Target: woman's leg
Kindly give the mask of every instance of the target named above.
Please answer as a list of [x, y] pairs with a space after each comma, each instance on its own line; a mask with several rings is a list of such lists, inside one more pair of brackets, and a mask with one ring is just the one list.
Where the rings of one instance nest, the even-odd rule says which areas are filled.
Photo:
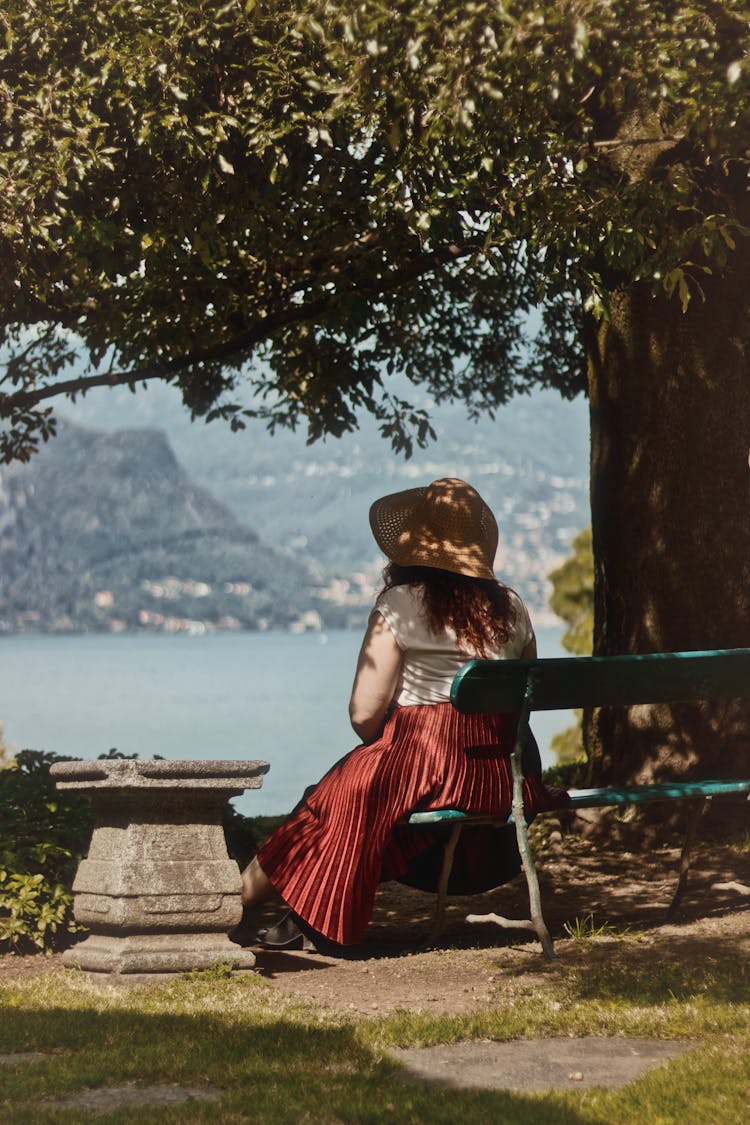
[[263, 930], [258, 930], [259, 908], [271, 895], [278, 894], [255, 857], [241, 874], [243, 913], [241, 921], [229, 935], [230, 939], [240, 944], [257, 942], [270, 948], [316, 950], [312, 941], [304, 936], [288, 910], [274, 926]]
[[241, 897], [243, 906], [251, 908], [261, 905], [270, 896], [274, 889], [270, 881], [255, 857], [241, 874]]
[[255, 940], [260, 919], [259, 908], [275, 890], [255, 857], [241, 873], [241, 898], [243, 909], [241, 920], [229, 933], [230, 940], [242, 945], [250, 944]]

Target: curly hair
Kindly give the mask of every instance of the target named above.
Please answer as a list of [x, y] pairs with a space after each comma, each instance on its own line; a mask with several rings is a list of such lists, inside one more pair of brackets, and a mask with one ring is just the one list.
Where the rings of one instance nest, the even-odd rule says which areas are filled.
[[447, 626], [455, 631], [459, 648], [471, 656], [489, 657], [492, 649], [500, 647], [510, 639], [516, 616], [509, 588], [496, 580], [469, 577], [437, 568], [417, 566], [407, 567], [390, 562], [383, 571], [384, 591], [400, 585], [419, 587], [422, 592], [424, 610], [429, 628], [435, 634], [441, 634]]

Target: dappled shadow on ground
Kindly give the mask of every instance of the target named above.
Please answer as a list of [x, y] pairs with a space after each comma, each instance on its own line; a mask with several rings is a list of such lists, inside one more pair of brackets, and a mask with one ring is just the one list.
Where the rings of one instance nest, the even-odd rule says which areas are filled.
[[[703, 842], [696, 852], [690, 884], [675, 921], [665, 919], [679, 871], [679, 848], [651, 849], [641, 853], [600, 849], [590, 842], [571, 837], [556, 851], [548, 846], [539, 866], [545, 916], [556, 943], [557, 961], [545, 962], [535, 938], [522, 931], [505, 931], [490, 923], [468, 924], [465, 915], [495, 912], [510, 917], [526, 917], [529, 903], [523, 878], [485, 895], [450, 899], [447, 927], [437, 949], [427, 950], [426, 941], [435, 897], [391, 882], [380, 887], [366, 945], [347, 960], [307, 953], [282, 953], [256, 949], [257, 971], [272, 987], [299, 1000], [323, 1005], [350, 1016], [380, 1015], [399, 1010], [454, 1013], [470, 1012], [525, 984], [554, 982], [559, 971], [571, 975], [580, 999], [622, 995], [654, 1002], [690, 995], [739, 1000], [748, 999], [750, 973], [737, 975], [737, 965], [750, 964], [750, 895], [743, 895], [740, 888], [750, 886], [750, 850]], [[61, 971], [59, 958], [8, 956], [0, 957], [0, 975]], [[279, 916], [280, 904], [269, 904], [265, 924]]]
[[750, 885], [750, 854], [728, 846], [703, 845], [696, 856], [692, 878], [677, 918], [668, 924], [666, 916], [679, 871], [679, 849], [652, 850], [643, 854], [601, 851], [588, 842], [572, 840], [564, 851], [539, 863], [545, 915], [556, 942], [557, 961], [546, 962], [534, 937], [521, 931], [505, 931], [492, 924], [468, 924], [466, 913], [498, 913], [518, 918], [528, 915], [528, 901], [524, 879], [485, 895], [450, 899], [447, 928], [436, 949], [425, 947], [435, 897], [392, 883], [380, 887], [366, 945], [349, 961], [310, 954], [271, 954], [258, 949], [258, 969], [281, 991], [358, 1016], [382, 1014], [398, 1010], [461, 1013], [481, 1007], [524, 982], [554, 981], [559, 970], [573, 976], [580, 999], [621, 995], [656, 1002], [687, 995], [737, 1000], [737, 964], [747, 961], [750, 946], [750, 898], [733, 889], [715, 890], [715, 883]]
[[[539, 877], [545, 918], [554, 937], [566, 936], [566, 927], [593, 914], [593, 919], [616, 929], [628, 927], [646, 931], [664, 926], [679, 874], [680, 848], [662, 848], [639, 853], [607, 850], [580, 839], [570, 839], [565, 847], [540, 858]], [[750, 895], [742, 895], [737, 886], [750, 886], [750, 853], [728, 845], [706, 844], [697, 849], [686, 893], [673, 921], [678, 925], [750, 907]], [[528, 918], [528, 897], [525, 881], [521, 875], [510, 884], [483, 895], [450, 898], [447, 913], [447, 926], [439, 945], [457, 947], [495, 946], [535, 941], [520, 931], [503, 932], [491, 923], [469, 925], [464, 921], [467, 914], [499, 913], [508, 917]], [[434, 905], [434, 896], [394, 884], [385, 884], [378, 892], [373, 920], [368, 935], [368, 949], [383, 954], [424, 945]]]

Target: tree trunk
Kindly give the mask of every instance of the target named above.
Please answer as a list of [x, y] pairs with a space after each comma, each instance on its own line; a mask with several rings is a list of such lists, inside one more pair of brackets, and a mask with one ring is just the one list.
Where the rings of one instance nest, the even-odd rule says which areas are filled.
[[[684, 315], [678, 300], [652, 296], [648, 285], [634, 286], [614, 294], [610, 321], [593, 331], [587, 344], [592, 438], [592, 519], [595, 566], [595, 655], [750, 647], [750, 248], [747, 242], [731, 256], [731, 269], [707, 278], [705, 302], [695, 296]], [[747, 777], [750, 773], [750, 704], [734, 702], [707, 705], [647, 706], [601, 710], [587, 716], [586, 735], [592, 778], [598, 783], [644, 782], [680, 776]]]

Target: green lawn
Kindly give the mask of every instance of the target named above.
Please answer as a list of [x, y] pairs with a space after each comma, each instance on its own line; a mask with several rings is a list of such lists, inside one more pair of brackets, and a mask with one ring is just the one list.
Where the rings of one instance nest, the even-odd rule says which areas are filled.
[[[734, 943], [717, 944], [703, 962], [682, 964], [679, 958], [655, 957], [650, 963], [628, 955], [638, 939], [627, 935], [608, 939], [604, 957], [560, 959], [542, 978], [534, 974], [475, 1014], [448, 1018], [406, 1013], [351, 1023], [312, 1005], [289, 1001], [254, 974], [234, 979], [209, 972], [137, 989], [106, 989], [69, 970], [7, 980], [0, 989], [0, 1052], [50, 1051], [43, 1061], [0, 1066], [0, 1118], [1, 1122], [96, 1121], [191, 1122], [430, 1123], [514, 1125], [666, 1125], [745, 1125], [750, 1104], [750, 968]], [[586, 1034], [690, 1038], [697, 1047], [621, 1090], [577, 1089], [542, 1095], [465, 1091], [403, 1084], [388, 1048], [465, 1040]], [[50, 1108], [45, 1102], [90, 1088], [124, 1083], [206, 1085], [221, 1091], [219, 1102], [122, 1109], [107, 1114]], [[488, 965], [499, 954], [487, 950]], [[588, 939], [590, 950], [601, 938]]]

